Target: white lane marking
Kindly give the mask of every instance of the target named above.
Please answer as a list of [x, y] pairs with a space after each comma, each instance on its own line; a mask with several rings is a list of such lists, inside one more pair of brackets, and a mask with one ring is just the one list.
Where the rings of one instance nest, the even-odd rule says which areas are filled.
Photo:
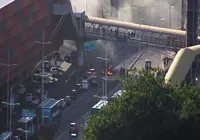
[[68, 131], [66, 130], [62, 132], [61, 135], [58, 135], [60, 136], [55, 139], [57, 140], [61, 139], [64, 135], [68, 133]]
[[77, 70], [76, 68], [70, 75], [70, 77], [74, 75], [74, 74]]

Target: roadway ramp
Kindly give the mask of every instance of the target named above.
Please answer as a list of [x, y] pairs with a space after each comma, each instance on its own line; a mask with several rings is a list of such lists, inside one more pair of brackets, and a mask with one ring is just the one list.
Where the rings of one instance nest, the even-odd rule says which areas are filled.
[[71, 4], [71, 2], [69, 2], [65, 4], [57, 3], [55, 3], [53, 7], [53, 12], [54, 18], [58, 20], [58, 23], [60, 23], [59, 27], [59, 31], [63, 32], [64, 38], [64, 39], [71, 40], [77, 40], [79, 37], [79, 31], [80, 33], [78, 26], [78, 22], [77, 24], [76, 17], [74, 15]]

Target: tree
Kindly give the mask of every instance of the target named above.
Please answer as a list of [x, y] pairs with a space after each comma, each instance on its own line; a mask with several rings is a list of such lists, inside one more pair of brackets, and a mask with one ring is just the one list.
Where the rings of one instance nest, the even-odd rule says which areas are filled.
[[139, 78], [137, 79], [131, 77], [125, 80], [124, 84], [124, 88], [126, 91], [122, 96], [103, 108], [98, 115], [94, 115], [89, 118], [87, 122], [88, 126], [83, 129], [85, 137], [88, 140], [155, 140], [175, 140], [179, 139], [183, 140], [188, 138], [196, 139], [193, 136], [200, 140], [199, 130], [200, 110], [200, 92], [199, 88], [191, 86], [175, 87], [170, 86], [165, 84], [163, 78], [155, 78], [155, 72], [149, 73], [144, 71], [139, 72]]

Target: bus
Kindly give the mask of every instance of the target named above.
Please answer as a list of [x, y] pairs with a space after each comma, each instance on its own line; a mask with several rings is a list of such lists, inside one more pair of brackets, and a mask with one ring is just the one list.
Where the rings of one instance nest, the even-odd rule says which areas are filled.
[[124, 90], [118, 90], [117, 92], [112, 95], [109, 99], [109, 102], [112, 101], [117, 98], [121, 96], [122, 96], [122, 94], [126, 91]]
[[0, 140], [8, 140], [12, 139], [12, 132], [4, 132], [0, 134]]
[[39, 123], [39, 127], [42, 128], [47, 128], [55, 130], [60, 124], [62, 117], [62, 109], [61, 100], [57, 100], [53, 98], [48, 98], [46, 99], [38, 105], [36, 112], [38, 121]]
[[34, 137], [34, 136], [36, 132], [37, 127], [36, 126], [37, 122], [35, 110], [32, 110], [22, 109], [22, 116], [17, 122], [17, 126], [18, 136], [25, 138], [23, 139], [28, 139], [32, 137]]
[[104, 106], [108, 104], [108, 101], [104, 100], [100, 100], [97, 104], [93, 106], [90, 112], [90, 115], [93, 115], [98, 114], [99, 110]]

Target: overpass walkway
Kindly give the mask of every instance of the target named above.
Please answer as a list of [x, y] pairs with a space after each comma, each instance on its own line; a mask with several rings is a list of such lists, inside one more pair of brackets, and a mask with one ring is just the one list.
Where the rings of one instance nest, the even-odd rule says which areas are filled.
[[[82, 27], [83, 36], [89, 39], [97, 40], [98, 39], [114, 41], [129, 42], [129, 43], [138, 42], [140, 41], [141, 44], [146, 44], [146, 45], [150, 44], [155, 46], [171, 48], [178, 48], [176, 49], [182, 48], [186, 46], [186, 31], [171, 29], [164, 28], [152, 26], [138, 24], [108, 19], [98, 18], [99, 17], [85, 16], [84, 13], [85, 15], [84, 11], [81, 15], [82, 22], [80, 22]], [[200, 37], [198, 37], [198, 40], [200, 40]]]

